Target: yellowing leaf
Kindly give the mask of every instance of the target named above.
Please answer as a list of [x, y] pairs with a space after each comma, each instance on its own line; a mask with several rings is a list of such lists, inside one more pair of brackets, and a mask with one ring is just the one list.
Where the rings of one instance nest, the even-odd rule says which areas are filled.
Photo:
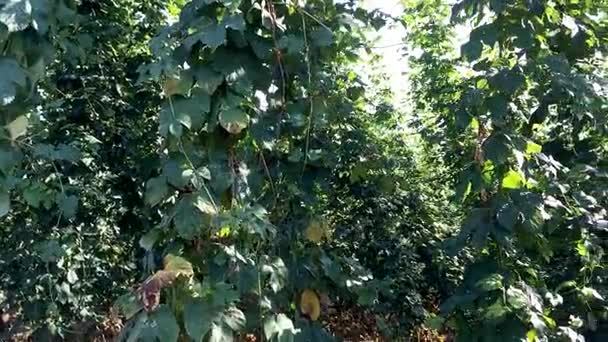
[[190, 90], [193, 80], [191, 74], [186, 73], [182, 73], [179, 78], [168, 78], [163, 85], [163, 92], [165, 96], [177, 95], [177, 94], [186, 96], [190, 94]]
[[175, 272], [176, 276], [182, 275], [189, 276], [193, 275], [193, 268], [191, 263], [182, 257], [169, 254], [164, 258], [163, 262], [165, 271]]
[[179, 84], [180, 83], [178, 79], [168, 79], [164, 82], [166, 83], [163, 86], [163, 91], [165, 95], [170, 96], [177, 93], [177, 91]]
[[302, 313], [308, 316], [312, 321], [316, 321], [320, 316], [320, 302], [318, 297], [315, 291], [309, 289], [305, 289], [301, 295], [300, 305], [300, 309]]
[[320, 243], [323, 239], [324, 233], [323, 229], [318, 221], [312, 221], [307, 228], [305, 232], [306, 238], [311, 241], [316, 243]]
[[324, 238], [329, 239], [331, 234], [329, 227], [326, 222], [316, 220], [312, 220], [309, 225], [305, 231], [305, 235], [308, 240], [315, 243], [321, 243]]
[[22, 115], [18, 117], [6, 126], [7, 130], [9, 131], [10, 137], [13, 140], [25, 134], [27, 130], [28, 124], [28, 118]]

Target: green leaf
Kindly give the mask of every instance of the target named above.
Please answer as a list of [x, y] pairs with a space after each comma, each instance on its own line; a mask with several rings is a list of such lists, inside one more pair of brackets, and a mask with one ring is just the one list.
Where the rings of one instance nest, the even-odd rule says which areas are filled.
[[0, 147], [0, 170], [1, 170], [6, 172], [16, 165], [21, 159], [21, 155], [18, 150], [11, 147], [5, 146], [7, 147]]
[[271, 340], [278, 332], [278, 328], [277, 326], [276, 317], [274, 316], [269, 316], [264, 320], [263, 327], [264, 333], [267, 340]]
[[330, 46], [333, 42], [333, 33], [330, 31], [322, 27], [321, 27], [313, 31], [310, 35], [310, 37], [314, 46], [321, 47], [325, 47]]
[[483, 279], [479, 280], [476, 284], [475, 286], [481, 290], [484, 291], [490, 291], [497, 290], [503, 288], [503, 286], [502, 282], [503, 278], [500, 274], [495, 273], [489, 275]]
[[14, 140], [23, 135], [27, 132], [28, 122], [28, 120], [26, 116], [23, 115], [18, 117], [6, 126], [7, 129], [9, 133], [10, 139]]
[[184, 324], [187, 334], [196, 342], [201, 342], [206, 334], [210, 331], [212, 323], [218, 320], [221, 314], [222, 309], [211, 305], [207, 302], [197, 297], [197, 299], [193, 299], [185, 304], [184, 309]]
[[468, 294], [454, 295], [450, 297], [445, 301], [441, 305], [441, 313], [450, 313], [457, 308], [464, 307], [468, 305], [477, 299], [478, 295], [474, 293], [470, 293]]
[[[3, 75], [0, 78], [0, 105], [4, 106], [13, 102], [16, 96], [18, 86], [24, 87], [26, 84], [26, 73], [15, 60], [7, 58], [0, 58], [0, 75]], [[0, 11], [0, 20], [2, 20], [1, 14], [4, 9]]]
[[262, 272], [270, 275], [269, 283], [273, 291], [276, 293], [282, 289], [285, 285], [288, 275], [288, 270], [281, 258], [276, 258], [273, 263], [264, 265], [262, 268]]
[[563, 304], [563, 298], [559, 293], [555, 293], [547, 292], [545, 295], [545, 297], [550, 303], [553, 307], [556, 307], [562, 304]]
[[9, 32], [13, 32], [25, 30], [31, 24], [32, 6], [29, 0], [0, 0], [0, 22], [8, 27]]
[[286, 49], [288, 54], [296, 55], [304, 49], [304, 41], [301, 37], [293, 35], [285, 35], [280, 39], [278, 43], [278, 47], [282, 49]]
[[207, 120], [206, 113], [210, 112], [210, 96], [200, 88], [198, 91], [193, 91], [191, 98], [174, 97], [162, 109], [160, 113], [159, 124], [159, 129], [162, 136], [165, 137], [170, 133], [174, 136], [180, 138], [183, 132], [183, 127], [194, 130], [199, 130]]
[[495, 324], [501, 322], [505, 316], [508, 312], [508, 308], [504, 306], [501, 298], [494, 303], [494, 304], [490, 306], [485, 310], [484, 315], [485, 320], [489, 321]]
[[546, 325], [544, 320], [537, 314], [533, 312], [530, 315], [530, 322], [536, 331], [545, 331], [546, 329]]
[[196, 197], [194, 204], [202, 213], [209, 215], [217, 215], [217, 210], [210, 199], [208, 195], [204, 192], [203, 192]]
[[293, 341], [295, 336], [298, 331], [295, 327], [292, 321], [285, 314], [281, 313], [275, 316], [270, 316], [265, 319], [263, 324], [263, 328], [265, 336], [267, 340], [272, 340], [272, 338], [276, 337], [278, 341]]
[[526, 307], [528, 303], [527, 297], [525, 293], [520, 289], [513, 287], [509, 287], [509, 288], [506, 293], [507, 295], [508, 303], [512, 306], [517, 309], [520, 309]]
[[198, 87], [210, 95], [214, 93], [217, 88], [222, 84], [224, 79], [222, 75], [212, 70], [208, 67], [204, 65], [197, 65], [194, 69], [194, 76], [196, 80], [196, 87]]
[[144, 198], [146, 204], [153, 207], [160, 203], [168, 194], [169, 190], [165, 177], [159, 177], [151, 178], [146, 184], [146, 189]]
[[507, 189], [518, 189], [522, 188], [525, 184], [525, 180], [522, 175], [518, 172], [513, 170], [510, 170], [505, 176], [502, 181], [502, 188]]
[[179, 335], [179, 331], [180, 329], [175, 317], [167, 305], [160, 305], [157, 310], [150, 315], [150, 320], [156, 322], [153, 326], [154, 329], [159, 341], [168, 342], [177, 342]]
[[45, 241], [38, 244], [35, 248], [37, 251], [41, 260], [45, 263], [55, 262], [65, 255], [67, 251], [56, 241], [52, 240], [50, 241]]
[[58, 194], [57, 201], [58, 205], [63, 217], [67, 218], [71, 218], [75, 216], [78, 208], [78, 197], [72, 195], [68, 196], [64, 194]]
[[434, 330], [442, 330], [446, 322], [446, 318], [442, 316], [433, 314], [432, 314], [425, 320], [424, 325]]
[[203, 218], [198, 208], [194, 206], [192, 196], [186, 194], [178, 203], [175, 208], [175, 213], [173, 217], [173, 222], [178, 233], [182, 238], [189, 239], [200, 233], [203, 227]]
[[542, 151], [542, 146], [535, 143], [531, 141], [528, 141], [527, 144], [526, 149], [526, 153], [529, 154], [534, 154], [541, 153]]
[[211, 297], [212, 303], [216, 306], [223, 307], [227, 305], [227, 304], [231, 304], [239, 299], [239, 292], [235, 291], [232, 285], [224, 282], [221, 282], [213, 284], [211, 293]]
[[0, 190], [0, 217], [3, 217], [7, 215], [10, 211], [11, 205], [9, 192], [5, 190]]
[[602, 301], [604, 300], [603, 296], [600, 295], [598, 291], [592, 288], [588, 287], [585, 287], [581, 289], [581, 293], [588, 299], [596, 299]]
[[146, 251], [150, 251], [152, 250], [154, 245], [158, 239], [160, 234], [161, 233], [159, 229], [152, 229], [147, 233], [140, 238], [139, 243], [140, 247], [146, 250]]
[[512, 153], [511, 148], [511, 141], [509, 137], [499, 132], [495, 132], [484, 142], [483, 147], [486, 158], [492, 161], [497, 166], [502, 164], [506, 162]]
[[185, 44], [189, 47], [191, 47], [198, 42], [202, 43], [204, 46], [208, 47], [213, 50], [225, 44], [226, 34], [226, 28], [223, 23], [218, 24], [214, 23], [209, 23], [201, 29], [196, 33], [189, 37], [185, 40]]
[[471, 31], [470, 40], [475, 41], [480, 41], [489, 46], [493, 46], [497, 40], [497, 30], [496, 25], [492, 24], [488, 24], [480, 26]]
[[557, 287], [556, 292], [563, 291], [561, 290], [569, 289], [577, 287], [577, 282], [573, 280], [569, 280], [571, 281], [566, 281], [562, 283]]
[[503, 123], [508, 113], [509, 107], [509, 103], [507, 99], [502, 95], [498, 94], [491, 97], [486, 100], [486, 104], [494, 122]]
[[[183, 131], [182, 124], [177, 118], [174, 114], [171, 105], [167, 105], [160, 111], [159, 124], [159, 129], [160, 133], [163, 137], [167, 137], [169, 133], [177, 138], [181, 137]], [[181, 121], [186, 121], [183, 117]]]
[[[210, 173], [209, 169], [206, 167], [202, 167], [197, 170], [193, 173], [194, 177], [192, 177], [192, 184], [196, 190], [204, 190], [205, 182], [205, 180], [211, 180]], [[203, 209], [200, 210], [203, 211]]]
[[498, 14], [502, 13], [505, 9], [507, 5], [507, 1], [505, 0], [490, 0], [490, 9], [496, 13], [497, 14]]
[[[210, 111], [211, 99], [208, 93], [202, 89], [194, 89], [190, 98], [179, 98], [173, 102], [176, 118], [188, 128], [194, 130], [200, 129], [207, 120], [207, 115]], [[189, 125], [184, 124], [184, 120], [191, 122], [191, 124]]]
[[277, 325], [278, 329], [278, 341], [283, 342], [293, 341], [296, 335], [299, 331], [295, 328], [293, 322], [284, 314], [278, 314], [276, 318]]
[[[545, 220], [541, 212], [540, 208], [536, 208], [529, 208], [533, 209], [524, 214], [524, 219], [522, 223], [525, 228], [529, 229], [530, 232], [534, 232], [539, 233], [541, 230]], [[543, 252], [542, 248], [540, 251]], [[545, 250], [548, 252], [550, 250]]]
[[63, 144], [59, 144], [55, 149], [54, 158], [56, 160], [63, 160], [67, 161], [76, 162], [81, 159], [81, 154], [79, 150], [77, 148], [67, 145]]
[[320, 260], [325, 274], [333, 281], [336, 283], [340, 283], [342, 276], [342, 269], [339, 264], [335, 260], [331, 258], [326, 255], [323, 255]]
[[254, 53], [259, 59], [264, 60], [271, 58], [272, 54], [273, 45], [271, 42], [253, 34], [246, 34], [247, 39]]
[[190, 181], [192, 177], [192, 173], [185, 172], [177, 161], [170, 160], [163, 166], [163, 174], [166, 178], [167, 182], [177, 188], [184, 188]]
[[252, 262], [248, 262], [239, 266], [238, 277], [238, 289], [241, 294], [249, 293], [253, 291], [257, 291], [257, 285], [259, 277], [258, 269]]
[[536, 342], [537, 340], [537, 334], [536, 330], [532, 329], [528, 331], [526, 335], [527, 339], [528, 342]]
[[210, 184], [215, 192], [220, 193], [227, 189], [232, 185], [234, 180], [230, 171], [230, 170], [225, 163], [214, 163], [209, 165], [209, 168], [211, 176], [211, 180]]
[[473, 168], [470, 168], [463, 171], [461, 175], [459, 176], [459, 180], [456, 186], [455, 197], [459, 202], [463, 203], [467, 198], [472, 191], [473, 185], [472, 180], [478, 176], [478, 172]]
[[36, 157], [53, 161], [61, 160], [65, 161], [76, 162], [80, 160], [81, 156], [80, 151], [74, 147], [64, 144], [59, 144], [56, 146], [45, 144], [38, 144], [34, 145], [33, 152], [35, 157]]
[[206, 3], [214, 3], [212, 2], [220, 3], [232, 12], [237, 11], [242, 1], [243, 0], [205, 0]]
[[518, 220], [519, 212], [512, 203], [507, 203], [501, 207], [497, 214], [497, 219], [499, 224], [506, 229], [513, 232], [513, 229]]
[[224, 311], [223, 316], [223, 322], [234, 331], [236, 332], [240, 331], [244, 329], [246, 324], [246, 318], [243, 312], [237, 308], [232, 306]]
[[35, 208], [40, 208], [40, 203], [55, 199], [50, 199], [47, 192], [48, 190], [44, 184], [40, 183], [33, 183], [29, 186], [23, 190], [23, 197], [27, 204]]
[[246, 24], [242, 14], [234, 14], [225, 17], [222, 22], [225, 27], [228, 28], [238, 31], [244, 31], [246, 26]]
[[461, 55], [468, 61], [473, 61], [478, 59], [481, 55], [483, 47], [482, 43], [480, 41], [472, 40], [461, 46]]
[[[126, 340], [126, 342], [137, 342], [141, 341], [144, 337], [143, 335], [145, 334], [144, 330], [149, 330], [149, 327], [147, 327], [147, 313], [142, 312], [133, 319], [133, 325], [128, 329], [124, 329], [120, 336], [123, 337], [119, 340]], [[152, 332], [150, 336], [146, 336], [147, 340], [154, 341], [156, 338]]]
[[509, 70], [503, 69], [490, 79], [491, 84], [502, 92], [507, 95], [511, 95], [524, 85], [525, 81], [525, 77], [520, 71], [515, 69]]
[[133, 293], [128, 293], [123, 295], [116, 300], [114, 304], [119, 310], [120, 313], [125, 316], [126, 319], [130, 319], [143, 309], [143, 306], [137, 295]]
[[230, 342], [234, 341], [233, 335], [231, 331], [224, 325], [220, 323], [211, 323], [211, 330], [209, 335], [208, 342]]
[[67, 274], [67, 279], [70, 284], [75, 284], [79, 279], [75, 271], [71, 269], [70, 269]]
[[248, 126], [249, 122], [249, 117], [246, 113], [239, 109], [228, 109], [223, 111], [219, 115], [219, 121], [222, 127], [227, 131], [232, 134], [239, 134], [242, 130]]
[[[77, 16], [76, 11], [63, 1], [57, 2], [55, 6], [51, 7], [48, 1], [44, 0], [29, 0], [32, 7], [32, 27], [36, 29], [39, 35], [43, 36], [47, 34], [51, 25], [56, 25], [58, 27], [64, 24], [76, 22]], [[82, 44], [80, 40], [78, 42]]]

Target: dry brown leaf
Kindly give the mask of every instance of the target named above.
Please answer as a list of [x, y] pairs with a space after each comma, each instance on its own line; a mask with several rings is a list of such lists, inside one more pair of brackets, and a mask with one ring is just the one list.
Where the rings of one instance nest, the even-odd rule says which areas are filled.
[[318, 297], [315, 291], [309, 289], [305, 289], [301, 295], [300, 305], [300, 309], [302, 313], [306, 315], [313, 321], [319, 320], [320, 314], [320, 302]]

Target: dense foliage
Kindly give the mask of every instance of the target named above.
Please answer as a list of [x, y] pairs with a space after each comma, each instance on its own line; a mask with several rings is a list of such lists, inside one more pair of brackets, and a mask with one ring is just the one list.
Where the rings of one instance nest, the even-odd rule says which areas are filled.
[[[581, 330], [595, 331], [605, 318], [605, 263], [604, 246], [606, 215], [606, 107], [605, 50], [607, 38], [606, 3], [601, 1], [462, 1], [451, 8], [451, 22], [472, 28], [468, 42], [461, 46], [460, 58], [443, 54], [449, 49], [445, 44], [450, 32], [443, 17], [447, 8], [438, 2], [421, 2], [410, 4], [418, 7], [406, 18], [416, 29], [412, 31], [414, 45], [426, 51], [415, 61], [419, 68], [414, 91], [427, 101], [417, 101], [424, 113], [420, 118], [433, 123], [426, 131], [430, 141], [440, 140], [446, 160], [462, 171], [457, 178], [456, 199], [464, 205], [464, 223], [456, 238], [448, 242], [448, 248], [468, 260], [462, 284], [452, 297], [443, 304], [451, 325], [463, 340], [514, 340], [526, 335], [528, 340], [562, 339], [581, 340]], [[438, 19], [432, 23], [423, 23], [417, 13], [428, 13]]]
[[[0, 339], [48, 340], [110, 338], [122, 341], [230, 341], [235, 340], [322, 341], [340, 338], [330, 321], [352, 309], [370, 317], [387, 340], [405, 340], [427, 328], [460, 341], [576, 341], [601, 339], [608, 323], [605, 242], [608, 235], [608, 118], [608, 3], [603, 0], [465, 0], [454, 3], [440, 0], [403, 0], [401, 14], [364, 10], [363, 1], [175, 0], [0, 0], [0, 221]], [[408, 104], [395, 108], [390, 85], [376, 60], [369, 33], [396, 21], [406, 27], [405, 52], [410, 55]], [[454, 34], [471, 30], [461, 47]]]

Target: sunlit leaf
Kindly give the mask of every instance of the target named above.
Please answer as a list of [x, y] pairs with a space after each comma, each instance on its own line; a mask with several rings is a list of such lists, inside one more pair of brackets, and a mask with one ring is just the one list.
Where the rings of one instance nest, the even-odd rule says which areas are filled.
[[501, 289], [503, 286], [502, 282], [503, 278], [502, 275], [498, 274], [491, 274], [484, 278], [485, 279], [480, 280], [476, 283], [476, 287], [484, 291], [489, 291]]
[[588, 287], [585, 287], [581, 289], [581, 293], [586, 297], [590, 299], [596, 299], [602, 301], [604, 300], [603, 296], [596, 290], [592, 288]]
[[525, 184], [525, 180], [519, 172], [512, 170], [510, 170], [505, 176], [502, 181], [502, 188], [507, 189], [518, 189], [522, 188]]

